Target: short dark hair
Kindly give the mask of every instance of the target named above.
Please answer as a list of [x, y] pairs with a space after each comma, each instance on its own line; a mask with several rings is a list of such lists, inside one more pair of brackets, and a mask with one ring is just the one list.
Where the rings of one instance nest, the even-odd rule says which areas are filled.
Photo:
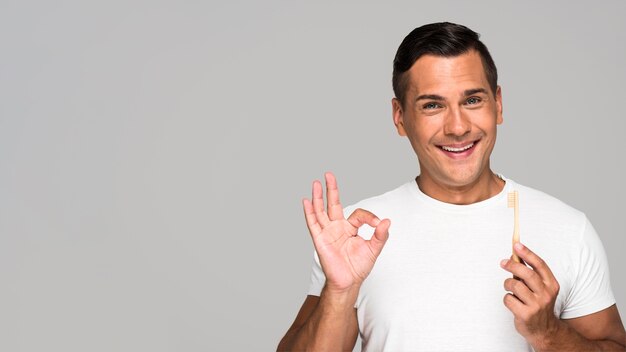
[[448, 22], [425, 24], [413, 30], [403, 40], [398, 49], [393, 62], [393, 68], [392, 83], [395, 96], [403, 106], [405, 98], [408, 82], [405, 72], [409, 70], [420, 57], [427, 54], [445, 57], [455, 57], [473, 50], [477, 51], [480, 55], [487, 79], [494, 96], [497, 88], [497, 70], [494, 62], [487, 48], [479, 39], [480, 35], [465, 26]]

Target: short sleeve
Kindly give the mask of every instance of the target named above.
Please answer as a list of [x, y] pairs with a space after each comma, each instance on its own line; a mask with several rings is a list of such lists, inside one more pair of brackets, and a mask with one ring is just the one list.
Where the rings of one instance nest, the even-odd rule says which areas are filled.
[[571, 290], [567, 296], [561, 318], [566, 319], [579, 317], [591, 314], [602, 310], [609, 307], [615, 303], [615, 299], [611, 288], [609, 270], [607, 257], [605, 251], [598, 235], [588, 219], [585, 219], [584, 226], [579, 244], [578, 253], [573, 257], [578, 260], [574, 265], [574, 279]]
[[326, 279], [320, 264], [319, 258], [316, 252], [314, 250], [314, 256], [313, 260], [311, 273], [310, 284], [308, 292], [308, 295], [320, 296], [322, 290], [325, 284]]

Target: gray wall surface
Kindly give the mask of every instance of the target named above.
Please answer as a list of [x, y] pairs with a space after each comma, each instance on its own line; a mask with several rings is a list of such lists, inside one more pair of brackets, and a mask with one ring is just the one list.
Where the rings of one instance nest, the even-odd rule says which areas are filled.
[[481, 33], [499, 68], [504, 101], [504, 119], [493, 159], [493, 169], [516, 181], [552, 194], [586, 213], [602, 238], [610, 260], [613, 287], [624, 321], [626, 309], [624, 202], [626, 198], [624, 149], [626, 78], [626, 2], [622, 1], [471, 1], [340, 2], [268, 1], [0, 1], [0, 351], [258, 351], [274, 349], [305, 298], [313, 249], [304, 221], [299, 200], [310, 193], [310, 182], [328, 170], [336, 172], [345, 205], [389, 190], [418, 174], [417, 162], [408, 142], [397, 136], [391, 120], [391, 63], [398, 44], [411, 29], [426, 23], [445, 20], [461, 23]]

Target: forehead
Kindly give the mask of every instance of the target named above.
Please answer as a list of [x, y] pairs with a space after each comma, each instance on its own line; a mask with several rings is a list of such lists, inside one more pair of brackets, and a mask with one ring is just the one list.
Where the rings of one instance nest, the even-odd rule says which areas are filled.
[[450, 96], [458, 94], [468, 89], [483, 88], [489, 91], [491, 90], [488, 83], [480, 56], [474, 49], [467, 53], [453, 57], [444, 57], [432, 55], [425, 55], [419, 58], [407, 72], [409, 81], [408, 88], [409, 95], [436, 94], [443, 96]]

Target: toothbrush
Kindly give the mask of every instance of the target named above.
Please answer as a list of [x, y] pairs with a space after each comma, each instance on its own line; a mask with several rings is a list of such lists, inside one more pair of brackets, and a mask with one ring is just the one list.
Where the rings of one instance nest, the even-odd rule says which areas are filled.
[[[508, 208], [514, 208], [514, 229], [512, 241], [513, 247], [515, 244], [520, 242], [519, 229], [519, 196], [517, 191], [513, 191], [508, 193]], [[520, 258], [517, 255], [513, 249], [512, 254], [512, 260], [519, 263], [521, 262]]]

